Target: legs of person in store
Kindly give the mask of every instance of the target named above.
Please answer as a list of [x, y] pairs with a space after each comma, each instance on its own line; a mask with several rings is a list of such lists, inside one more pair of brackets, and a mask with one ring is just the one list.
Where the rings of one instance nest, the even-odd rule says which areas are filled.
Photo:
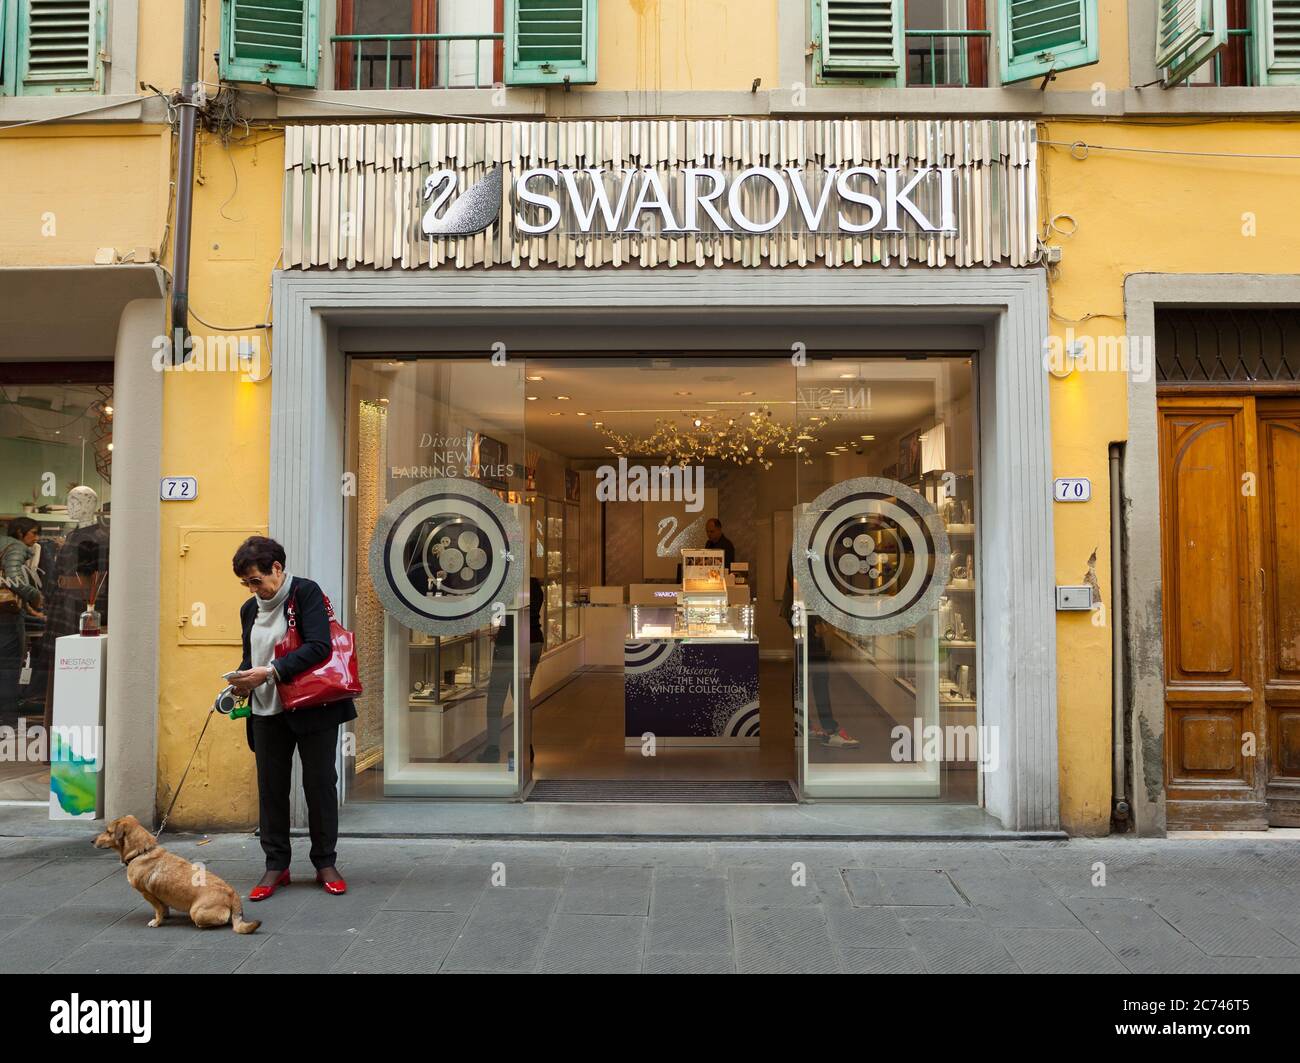
[[482, 763], [498, 763], [500, 759], [500, 730], [505, 700], [510, 690], [513, 670], [514, 639], [512, 626], [508, 622], [500, 627], [493, 643], [492, 660], [487, 693], [485, 736], [485, 746], [476, 759]]
[[810, 721], [811, 737], [834, 748], [856, 748], [860, 743], [845, 731], [836, 720], [833, 714], [830, 687], [830, 674], [833, 664], [823, 636], [814, 630], [809, 637], [809, 677], [812, 706], [816, 714], [817, 722], [814, 726]]
[[[505, 700], [510, 690], [513, 667], [513, 635], [504, 627], [494, 643], [493, 656], [487, 696], [485, 736], [485, 744], [477, 759], [482, 763], [497, 763], [501, 760], [500, 745], [501, 724]], [[544, 648], [540, 641], [529, 640], [529, 681], [536, 673], [537, 665]], [[529, 760], [535, 759], [533, 749], [530, 744]]]
[[19, 712], [19, 677], [23, 662], [23, 618], [17, 614], [0, 614], [0, 721], [9, 724], [16, 723]]

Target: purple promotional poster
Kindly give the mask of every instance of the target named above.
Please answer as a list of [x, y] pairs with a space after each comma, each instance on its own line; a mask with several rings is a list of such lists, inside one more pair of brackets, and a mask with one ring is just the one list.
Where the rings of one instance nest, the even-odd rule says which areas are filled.
[[758, 738], [759, 726], [758, 644], [754, 643], [645, 641], [625, 643], [624, 653], [626, 737], [637, 738], [648, 732], [662, 738]]

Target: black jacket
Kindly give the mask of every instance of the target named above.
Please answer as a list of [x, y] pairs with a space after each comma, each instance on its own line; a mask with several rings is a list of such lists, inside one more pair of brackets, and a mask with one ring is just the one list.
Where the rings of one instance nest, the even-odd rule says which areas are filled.
[[[297, 650], [276, 660], [276, 669], [284, 679], [290, 680], [324, 662], [332, 651], [328, 616], [322, 590], [314, 581], [300, 577], [293, 577], [286, 603], [293, 602], [302, 642]], [[285, 712], [285, 721], [296, 734], [305, 734], [340, 725], [358, 717], [353, 699], [347, 698], [336, 702]], [[240, 609], [243, 651], [241, 671], [251, 668], [250, 632], [257, 615], [257, 598], [251, 595]], [[249, 748], [253, 749], [253, 724], [251, 716], [246, 722]]]

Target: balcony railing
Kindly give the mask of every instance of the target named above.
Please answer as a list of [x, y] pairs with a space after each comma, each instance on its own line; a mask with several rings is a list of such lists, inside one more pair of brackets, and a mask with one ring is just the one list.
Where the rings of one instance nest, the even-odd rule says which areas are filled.
[[342, 89], [479, 88], [492, 86], [495, 60], [504, 38], [503, 32], [477, 33], [377, 34], [348, 34], [331, 36], [335, 57], [336, 87]]
[[[933, 87], [982, 87], [987, 85], [987, 41], [992, 35], [989, 29], [946, 30], [910, 29], [904, 30], [907, 41], [907, 84], [912, 85], [927, 85]], [[919, 47], [913, 47], [913, 39], [920, 39], [925, 43]], [[956, 40], [957, 46], [953, 47], [948, 44], [948, 40]]]
[[1248, 86], [1256, 83], [1252, 76], [1251, 45], [1252, 29], [1248, 26], [1243, 28], [1229, 28], [1227, 32], [1228, 41], [1225, 47], [1215, 54], [1212, 61], [1212, 83], [1216, 86]]

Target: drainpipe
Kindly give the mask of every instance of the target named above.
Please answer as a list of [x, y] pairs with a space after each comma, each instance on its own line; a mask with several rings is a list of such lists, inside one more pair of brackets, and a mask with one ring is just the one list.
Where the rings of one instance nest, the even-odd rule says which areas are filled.
[[180, 116], [172, 295], [172, 364], [184, 362], [188, 334], [189, 287], [197, 99], [202, 90], [199, 80], [200, 35], [202, 0], [185, 0], [181, 88], [178, 106]]
[[1111, 605], [1112, 661], [1112, 824], [1117, 831], [1128, 830], [1131, 818], [1131, 808], [1127, 792], [1125, 744], [1125, 707], [1123, 575], [1124, 571], [1122, 501], [1122, 444], [1112, 443], [1109, 447], [1111, 532]]

